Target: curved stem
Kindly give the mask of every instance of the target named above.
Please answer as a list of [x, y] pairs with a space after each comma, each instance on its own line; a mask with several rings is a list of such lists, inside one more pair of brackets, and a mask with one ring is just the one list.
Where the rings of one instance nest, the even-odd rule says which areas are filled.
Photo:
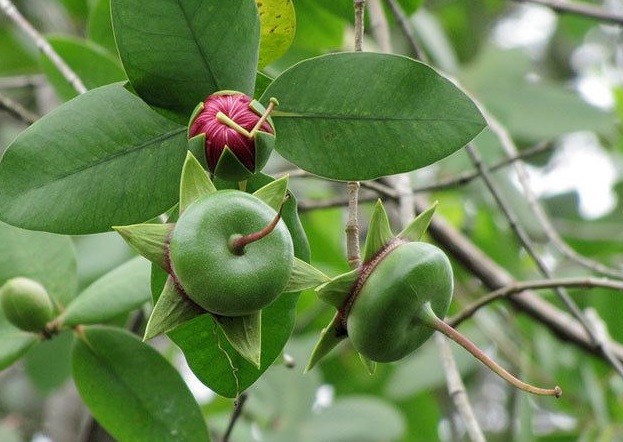
[[269, 225], [268, 225], [259, 231], [246, 235], [231, 235], [229, 246], [230, 251], [236, 255], [243, 255], [246, 245], [259, 240], [271, 233], [277, 225], [281, 218], [281, 214], [284, 204], [289, 198], [289, 194], [286, 193], [286, 195], [276, 215]]
[[557, 386], [552, 389], [546, 389], [533, 386], [518, 379], [490, 358], [472, 342], [466, 337], [436, 316], [431, 307], [430, 303], [426, 303], [419, 312], [418, 317], [424, 324], [442, 333], [464, 348], [496, 374], [509, 383], [517, 388], [530, 393], [538, 395], [551, 396], [558, 398], [562, 395], [562, 390]]

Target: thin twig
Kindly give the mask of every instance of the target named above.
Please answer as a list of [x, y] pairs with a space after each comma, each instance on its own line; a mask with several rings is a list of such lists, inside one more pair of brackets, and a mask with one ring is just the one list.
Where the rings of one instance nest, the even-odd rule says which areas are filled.
[[368, 6], [370, 29], [374, 39], [382, 53], [392, 53], [391, 39], [388, 21], [383, 9], [382, 0], [368, 0]]
[[[359, 267], [361, 260], [360, 255], [359, 232], [358, 209], [358, 196], [360, 184], [357, 181], [347, 182], [348, 214], [348, 218], [345, 231], [346, 235], [347, 258], [349, 265], [353, 268]], [[363, 49], [364, 27], [364, 22], [365, 0], [353, 0], [355, 23], [355, 37], [354, 50], [360, 53]]]
[[18, 103], [7, 97], [1, 94], [0, 95], [0, 110], [3, 110], [15, 118], [29, 125], [34, 123], [39, 117], [39, 116], [32, 112], [26, 109]]
[[453, 327], [459, 326], [458, 325], [475, 314], [479, 310], [485, 306], [497, 300], [528, 290], [550, 289], [559, 287], [592, 289], [597, 288], [607, 288], [620, 291], [623, 291], [623, 282], [605, 279], [587, 277], [582, 278], [568, 278], [537, 280], [533, 281], [515, 282], [507, 286], [494, 291], [482, 297], [455, 315], [445, 321]]
[[[522, 161], [515, 161], [513, 165], [527, 201], [533, 212], [537, 218], [542, 229], [548, 240], [568, 259], [586, 268], [614, 278], [623, 279], [623, 271], [617, 270], [590, 259], [579, 254], [574, 250], [562, 239], [550, 220], [548, 216], [532, 190], [529, 175]], [[512, 138], [506, 129], [495, 117], [485, 110], [481, 108], [483, 114], [487, 120], [489, 128], [496, 136], [499, 140], [506, 154], [509, 158], [516, 157], [518, 150]]]
[[50, 60], [59, 70], [63, 76], [79, 94], [86, 92], [86, 88], [80, 79], [75, 73], [54, 50], [48, 42], [25, 18], [17, 9], [11, 0], [0, 0], [0, 7], [10, 19], [30, 37], [36, 45]]
[[515, 2], [522, 3], [529, 3], [538, 4], [549, 8], [558, 13], [566, 13], [596, 20], [606, 23], [619, 25], [623, 25], [623, 16], [606, 10], [603, 8], [590, 5], [585, 3], [573, 2], [562, 0], [514, 0]]
[[414, 54], [415, 58], [427, 63], [428, 59], [426, 54], [411, 28], [411, 25], [404, 11], [397, 0], [386, 0], [386, 2], [392, 11], [394, 17], [403, 31], [408, 40]]
[[[554, 275], [537, 252], [535, 247], [523, 227], [518, 223], [515, 215], [506, 201], [495, 185], [491, 177], [488, 169], [482, 160], [479, 152], [474, 145], [470, 144], [465, 148], [472, 161], [481, 174], [484, 181], [489, 191], [496, 201], [496, 203], [504, 214], [508, 221], [511, 228], [522, 244], [523, 247], [530, 256], [537, 266], [541, 274], [549, 279]], [[590, 324], [584, 317], [580, 309], [566, 291], [561, 288], [554, 288], [556, 294], [570, 312], [579, 322], [593, 341], [600, 349], [604, 356], [610, 363], [619, 375], [623, 377], [623, 364], [612, 355], [607, 345], [602, 345], [597, 341], [597, 337]]]
[[439, 354], [446, 377], [448, 392], [465, 426], [466, 431], [469, 438], [472, 442], [482, 442], [486, 441], [483, 433], [473, 411], [457, 366], [447, 339], [440, 333], [436, 333], [435, 336], [437, 347], [439, 350]]
[[234, 427], [240, 416], [241, 416], [243, 407], [248, 397], [247, 393], [242, 393], [236, 398], [234, 402], [234, 406], [230, 420], [227, 429], [222, 438], [222, 442], [228, 442]]

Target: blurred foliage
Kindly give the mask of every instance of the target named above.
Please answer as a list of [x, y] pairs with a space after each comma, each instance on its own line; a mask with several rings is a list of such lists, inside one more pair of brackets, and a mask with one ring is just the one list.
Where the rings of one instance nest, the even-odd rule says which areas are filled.
[[[623, 260], [623, 140], [619, 131], [623, 114], [623, 88], [613, 90], [614, 108], [596, 108], [578, 94], [578, 81], [588, 72], [601, 73], [601, 80], [613, 82], [608, 73], [623, 68], [614, 46], [620, 32], [583, 18], [559, 15], [538, 50], [524, 46], [503, 47], [491, 36], [501, 23], [528, 7], [498, 0], [401, 0], [413, 27], [423, 19], [442, 32], [443, 44], [425, 45], [432, 60], [455, 60], [459, 83], [505, 125], [521, 151], [543, 141], [552, 141], [552, 148], [527, 161], [533, 171], [565, 175], [553, 158], [564, 148], [564, 135], [584, 130], [596, 134], [613, 176], [610, 195], [607, 209], [591, 219], [582, 211], [578, 188], [546, 191], [540, 198], [562, 237], [579, 253], [619, 269]], [[285, 352], [296, 361], [294, 370], [278, 363], [249, 391], [249, 400], [231, 440], [292, 441], [397, 441], [466, 440], [463, 426], [453, 410], [434, 341], [400, 363], [380, 365], [375, 376], [369, 376], [348, 344], [341, 345], [315, 371], [302, 375], [311, 346], [331, 314], [309, 292], [301, 295], [295, 336]], [[453, 349], [478, 419], [490, 441], [623, 441], [623, 382], [606, 363], [557, 338], [537, 322], [513, 311], [505, 302], [497, 302], [459, 328], [526, 380], [545, 385], [556, 383], [564, 389], [563, 399], [531, 398], [500, 383], [460, 349]], [[49, 40], [87, 81], [88, 88], [123, 79], [110, 26], [109, 0], [20, 0], [16, 6], [41, 32], [57, 34]], [[69, 375], [70, 333], [36, 347], [17, 367], [0, 372], [0, 441], [24, 440], [54, 424], [49, 415], [51, 400], [67, 386]], [[453, 186], [430, 195], [441, 202], [437, 211], [517, 279], [538, 278], [533, 262], [528, 258], [480, 180], [465, 186]], [[37, 114], [44, 114], [75, 94], [25, 35], [0, 13], [0, 95], [10, 97]], [[352, 4], [346, 0], [293, 0], [298, 20], [295, 39], [287, 53], [262, 71], [271, 77], [302, 59], [334, 51], [352, 49]], [[345, 212], [342, 208], [305, 211], [301, 218], [312, 250], [312, 263], [332, 277], [346, 271], [344, 236]], [[133, 254], [115, 234], [75, 237], [78, 291], [131, 258]], [[588, 276], [589, 271], [561, 256], [547, 241], [510, 168], [503, 168], [493, 177], [557, 276]], [[580, 307], [596, 309], [614, 340], [623, 341], [620, 292], [576, 289], [570, 292]], [[465, 153], [459, 153], [410, 175], [416, 188], [474, 169]], [[345, 195], [344, 185], [310, 178], [292, 178], [292, 187], [299, 201], [321, 201]], [[456, 266], [457, 291], [451, 312], [456, 312], [486, 291], [466, 270]], [[222, 433], [231, 413], [232, 400], [212, 398], [203, 408], [211, 428]], [[487, 130], [474, 141], [491, 165], [506, 157], [497, 138]], [[4, 113], [0, 119], [0, 152], [25, 125]], [[408, 56], [413, 53], [388, 9], [393, 47]], [[574, 178], [577, 186], [587, 186], [605, 172], [587, 163], [585, 173]], [[289, 168], [284, 161], [275, 156], [269, 165], [275, 171]], [[361, 225], [367, 225], [368, 204], [361, 204]], [[559, 305], [551, 292], [543, 291], [543, 298]], [[69, 284], [72, 293], [60, 294], [71, 298], [75, 291], [75, 274]], [[174, 354], [169, 342], [161, 342], [165, 353]], [[589, 57], [576, 62], [582, 51], [592, 50]], [[59, 98], [49, 92], [52, 84]]]

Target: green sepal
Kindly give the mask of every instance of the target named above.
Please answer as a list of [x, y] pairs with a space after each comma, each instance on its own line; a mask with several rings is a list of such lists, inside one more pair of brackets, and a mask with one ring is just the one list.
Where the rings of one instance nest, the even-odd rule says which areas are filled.
[[208, 168], [206, 154], [206, 137], [204, 133], [200, 134], [188, 139], [188, 146], [187, 144], [188, 151], [192, 153], [206, 171]]
[[276, 211], [278, 212], [284, 202], [286, 194], [289, 180], [289, 176], [285, 176], [267, 184], [253, 193], [253, 195], [260, 199]]
[[236, 351], [259, 370], [261, 361], [261, 310], [248, 315], [235, 317], [215, 316], [215, 320], [220, 326], [229, 342]]
[[338, 309], [342, 307], [350, 295], [353, 287], [359, 275], [359, 269], [356, 269], [338, 276], [332, 279], [328, 282], [318, 287], [316, 290], [318, 297], [325, 302], [336, 307]]
[[[274, 148], [276, 140], [275, 135], [263, 131], [259, 131], [254, 135], [255, 145], [255, 173], [261, 171], [267, 163]], [[270, 118], [267, 120], [270, 122]]]
[[305, 370], [306, 372], [310, 370], [326, 355], [342, 341], [348, 336], [341, 326], [341, 319], [338, 313], [336, 313], [329, 325], [321, 331], [321, 335], [312, 352], [307, 366]]
[[330, 278], [322, 272], [311, 265], [295, 257], [293, 263], [292, 273], [288, 282], [284, 290], [285, 293], [292, 292], [296, 292], [308, 289], [314, 289], [322, 284], [329, 282]]
[[252, 176], [255, 172], [247, 168], [231, 150], [228, 146], [225, 146], [219, 158], [213, 173], [216, 176], [225, 180], [236, 182], [245, 180]]
[[426, 231], [432, 219], [434, 213], [439, 201], [435, 201], [431, 206], [421, 213], [406, 227], [399, 233], [397, 237], [411, 241], [418, 241]]
[[180, 183], [180, 199], [179, 206], [180, 214], [193, 202], [202, 196], [216, 192], [216, 188], [199, 162], [189, 150], [184, 163]]
[[147, 323], [143, 339], [145, 341], [153, 338], [161, 334], [171, 331], [180, 325], [198, 316], [209, 313], [191, 301], [183, 294], [178, 290], [171, 276], [169, 276]]
[[203, 101], [202, 101], [197, 104], [197, 105], [192, 112], [189, 120], [188, 129], [188, 138], [191, 138], [190, 130], [195, 120], [204, 109], [205, 105]]
[[174, 224], [158, 224], [145, 223], [126, 226], [113, 226], [112, 228], [135, 250], [150, 261], [167, 271], [169, 270], [165, 252], [167, 241], [170, 234], [174, 227]]
[[358, 353], [359, 355], [360, 360], [366, 369], [369, 374], [372, 375], [374, 374], [376, 370], [377, 364], [376, 362], [369, 359], [360, 353]]
[[366, 239], [364, 251], [362, 259], [364, 263], [368, 262], [384, 248], [388, 243], [394, 239], [388, 217], [380, 198], [375, 205], [374, 212], [370, 221], [369, 227]]

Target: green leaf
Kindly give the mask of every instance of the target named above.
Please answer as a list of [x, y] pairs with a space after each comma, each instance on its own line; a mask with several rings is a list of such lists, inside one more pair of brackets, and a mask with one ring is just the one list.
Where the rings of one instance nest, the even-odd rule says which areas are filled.
[[113, 226], [112, 228], [123, 237], [124, 240], [135, 250], [140, 254], [163, 269], [168, 271], [169, 267], [166, 256], [167, 240], [174, 227], [174, 224], [159, 224], [145, 223], [126, 226]]
[[360, 269], [354, 269], [352, 271], [339, 275], [316, 289], [318, 297], [325, 302], [337, 308], [341, 308], [348, 298], [354, 285], [358, 278], [360, 273]]
[[292, 274], [288, 283], [284, 290], [285, 293], [294, 292], [310, 289], [314, 289], [322, 284], [330, 281], [329, 277], [311, 265], [297, 258], [294, 258], [293, 265]]
[[[109, 84], [125, 80], [126, 76], [118, 61], [106, 50], [97, 45], [74, 37], [63, 36], [47, 37], [50, 45], [75, 73], [88, 90]], [[75, 97], [79, 94], [63, 76], [54, 63], [46, 56], [41, 54], [41, 67], [60, 98], [65, 101]]]
[[18, 276], [30, 278], [42, 284], [46, 289], [58, 307], [64, 307], [75, 297], [77, 288], [77, 272], [75, 252], [70, 238], [47, 233], [23, 230], [0, 222], [0, 243], [2, 247], [2, 253], [0, 253], [0, 287], [9, 279]]
[[237, 317], [217, 317], [216, 321], [227, 338], [232, 347], [243, 357], [259, 369], [261, 365], [261, 310], [251, 314]]
[[252, 194], [264, 202], [276, 211], [279, 211], [284, 202], [287, 190], [289, 178], [288, 176], [284, 176], [267, 184], [256, 191]]
[[112, 225], [126, 225], [145, 221], [164, 212], [177, 201], [180, 173], [186, 151], [186, 129], [154, 113], [144, 102], [123, 88], [120, 83], [92, 90], [74, 99], [45, 116], [27, 129], [9, 146], [0, 163], [0, 219], [23, 228], [69, 234], [81, 234], [108, 231]]
[[240, 355], [227, 341], [210, 315], [204, 315], [186, 323], [169, 333], [169, 337], [181, 348], [192, 371], [203, 383], [218, 394], [225, 397], [235, 397], [255, 382], [268, 368], [281, 353], [294, 327], [296, 304], [298, 296], [294, 295], [280, 297], [268, 307], [262, 310], [262, 322], [261, 363], [259, 369]]
[[209, 437], [201, 411], [186, 384], [177, 371], [153, 348], [143, 343], [130, 333], [113, 328], [92, 326], [85, 329], [73, 348], [72, 362], [74, 379], [80, 395], [97, 421], [117, 440], [132, 442], [208, 441]]
[[233, 0], [225, 2], [214, 0], [151, 0], [147, 9], [144, 3], [131, 0], [111, 0], [113, 27], [120, 56], [129, 79], [137, 93], [150, 105], [172, 111], [185, 123], [197, 104], [211, 94], [220, 90], [236, 90], [249, 95], [253, 94], [259, 49], [260, 28], [258, 12], [254, 0]]
[[8, 367], [21, 358], [30, 348], [42, 339], [39, 335], [22, 331], [14, 327], [1, 315], [0, 320], [0, 371]]
[[159, 335], [170, 331], [190, 320], [198, 316], [208, 313], [179, 292], [172, 277], [169, 276], [152, 312], [146, 327], [143, 340], [148, 340]]
[[375, 205], [375, 209], [371, 218], [367, 235], [362, 259], [364, 263], [368, 262], [384, 248], [388, 243], [394, 239], [388, 217], [380, 198]]
[[71, 348], [73, 347], [74, 337], [72, 332], [65, 331], [51, 339], [43, 340], [29, 351], [24, 360], [25, 369], [29, 379], [36, 387], [38, 391], [44, 394], [50, 394], [67, 382], [71, 376]]
[[117, 50], [113, 34], [111, 18], [110, 0], [95, 0], [90, 9], [87, 25], [87, 35], [89, 39], [107, 49], [113, 54], [117, 55]]
[[341, 324], [341, 315], [336, 313], [329, 325], [322, 330], [321, 335], [311, 354], [310, 359], [306, 368], [306, 372], [310, 370], [325, 356], [342, 341], [347, 338], [347, 335]]
[[150, 266], [147, 260], [140, 257], [136, 257], [100, 278], [88, 287], [75, 299], [68, 306], [60, 318], [65, 326], [75, 326], [81, 324], [93, 324], [106, 322], [121, 314], [126, 313], [139, 307], [150, 299]]
[[183, 166], [180, 184], [180, 195], [179, 210], [181, 214], [193, 201], [206, 194], [216, 192], [214, 185], [206, 172], [192, 153], [188, 152]]
[[474, 138], [485, 126], [485, 121], [472, 101], [451, 82], [426, 65], [403, 56], [369, 53], [337, 53], [306, 60], [285, 71], [266, 89], [260, 101], [267, 102], [269, 97], [276, 97], [281, 105], [271, 114], [278, 135], [275, 148], [285, 158], [303, 169], [320, 176], [340, 180], [366, 180], [412, 170], [429, 165], [453, 153]]
[[399, 233], [398, 237], [406, 239], [412, 241], [416, 241], [420, 240], [422, 236], [426, 231], [431, 221], [437, 206], [438, 202], [436, 200], [430, 207], [421, 213], [406, 227]]
[[291, 0], [260, 0], [256, 1], [260, 17], [260, 41], [259, 58], [258, 67], [262, 68], [283, 55], [290, 46], [294, 38], [296, 25], [295, 10]]

